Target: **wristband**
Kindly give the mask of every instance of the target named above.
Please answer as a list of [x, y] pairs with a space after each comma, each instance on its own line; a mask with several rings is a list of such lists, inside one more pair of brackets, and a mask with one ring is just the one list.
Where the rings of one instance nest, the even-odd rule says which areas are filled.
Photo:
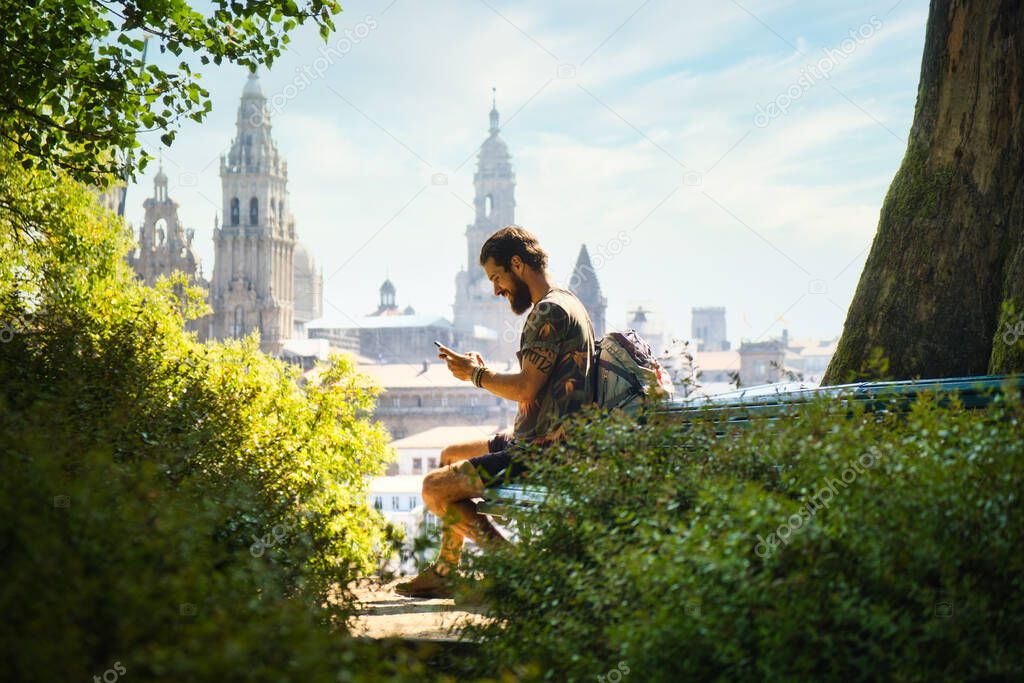
[[482, 388], [482, 381], [483, 375], [486, 370], [486, 366], [479, 366], [474, 369], [472, 376], [472, 382], [477, 388]]

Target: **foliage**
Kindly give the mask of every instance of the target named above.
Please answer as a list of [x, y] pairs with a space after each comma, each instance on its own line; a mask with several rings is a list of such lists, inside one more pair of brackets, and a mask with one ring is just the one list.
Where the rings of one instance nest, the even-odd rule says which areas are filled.
[[294, 369], [258, 352], [258, 339], [202, 346], [182, 325], [206, 309], [184, 282], [164, 281], [155, 290], [138, 284], [123, 258], [129, 245], [126, 227], [96, 203], [89, 191], [65, 177], [24, 170], [0, 148], [0, 192], [18, 201], [0, 206], [0, 441], [4, 444], [0, 482], [0, 609], [4, 614], [0, 651], [10, 680], [74, 680], [102, 674], [119, 662], [136, 680], [389, 680], [423, 671], [414, 658], [382, 656], [350, 640], [340, 628], [352, 602], [342, 588], [360, 571], [372, 567], [375, 546], [382, 539], [383, 519], [366, 504], [365, 479], [382, 471], [389, 456], [384, 429], [367, 419], [376, 394], [346, 356], [335, 357], [316, 382], [300, 387]]
[[[227, 60], [255, 69], [259, 64], [271, 65], [289, 40], [288, 32], [309, 20], [317, 24], [324, 38], [334, 27], [332, 16], [342, 10], [336, 0], [264, 0], [260, 2], [213, 1], [207, 14], [197, 11], [188, 0], [38, 0], [30, 3], [0, 0], [0, 63], [4, 64], [4, 87], [0, 89], [0, 140], [14, 146], [16, 159], [27, 168], [62, 169], [81, 181], [101, 186], [113, 175], [134, 174], [136, 168], [123, 153], [138, 148], [137, 133], [146, 130], [161, 130], [164, 144], [172, 144], [178, 122], [186, 118], [200, 122], [211, 109], [208, 91], [199, 84], [200, 73], [192, 72], [196, 59], [203, 65]], [[170, 53], [179, 62], [167, 71], [150, 56], [146, 62], [147, 41], [161, 53]]]
[[793, 419], [753, 424], [747, 431], [717, 437], [710, 416], [688, 425], [664, 423], [643, 427], [615, 417], [575, 424], [565, 445], [531, 457], [532, 479], [553, 491], [543, 506], [524, 515], [520, 526], [530, 532], [516, 547], [475, 559], [496, 623], [468, 629], [467, 636], [482, 636], [494, 667], [535, 662], [549, 680], [570, 681], [625, 678], [623, 663], [631, 680], [1012, 680], [1024, 673], [1024, 554], [1018, 549], [1024, 526], [1020, 497], [1024, 478], [1021, 433], [1024, 410], [1017, 399], [1000, 400], [986, 412], [972, 412], [925, 397], [904, 417], [864, 414], [821, 399]]

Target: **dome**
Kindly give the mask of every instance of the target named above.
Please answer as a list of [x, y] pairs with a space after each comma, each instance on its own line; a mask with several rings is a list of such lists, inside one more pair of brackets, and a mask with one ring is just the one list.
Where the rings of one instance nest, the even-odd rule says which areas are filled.
[[383, 294], [388, 293], [393, 295], [396, 291], [394, 286], [389, 279], [386, 279], [380, 288], [380, 293]]
[[311, 274], [315, 271], [314, 262], [312, 255], [306, 247], [300, 242], [295, 243], [293, 255], [293, 268], [297, 274]]
[[264, 96], [257, 75], [251, 71], [248, 76], [248, 79], [244, 87], [242, 95], [243, 98], [263, 98]]

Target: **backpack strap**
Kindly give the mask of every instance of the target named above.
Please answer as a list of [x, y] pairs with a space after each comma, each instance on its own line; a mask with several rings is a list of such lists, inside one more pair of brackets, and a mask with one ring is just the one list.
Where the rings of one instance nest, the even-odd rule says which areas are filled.
[[637, 394], [643, 394], [643, 388], [634, 374], [623, 369], [619, 366], [606, 360], [599, 360], [599, 366], [617, 375], [627, 381]]

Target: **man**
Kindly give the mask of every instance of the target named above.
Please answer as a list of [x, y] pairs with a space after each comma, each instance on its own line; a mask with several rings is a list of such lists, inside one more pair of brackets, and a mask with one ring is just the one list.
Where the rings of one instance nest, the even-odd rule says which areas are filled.
[[473, 352], [464, 355], [441, 346], [439, 354], [455, 377], [471, 382], [499, 397], [518, 401], [518, 410], [512, 434], [499, 433], [490, 438], [458, 444], [443, 449], [440, 469], [428, 473], [423, 482], [423, 499], [429, 510], [442, 520], [442, 544], [437, 560], [413, 579], [396, 586], [396, 593], [412, 597], [445, 597], [451, 594], [451, 573], [458, 564], [464, 539], [468, 537], [486, 550], [509, 543], [484, 515], [479, 514], [472, 499], [482, 497], [486, 484], [503, 474], [510, 479], [521, 475], [526, 469], [509, 449], [513, 441], [519, 444], [546, 444], [563, 438], [563, 419], [589, 401], [590, 370], [595, 344], [592, 325], [583, 304], [570, 291], [557, 286], [546, 270], [547, 256], [532, 233], [520, 227], [511, 225], [494, 233], [481, 248], [480, 262], [497, 296], [505, 296], [516, 315], [530, 311], [521, 334], [518, 372], [499, 372], [487, 367], [482, 356]]

